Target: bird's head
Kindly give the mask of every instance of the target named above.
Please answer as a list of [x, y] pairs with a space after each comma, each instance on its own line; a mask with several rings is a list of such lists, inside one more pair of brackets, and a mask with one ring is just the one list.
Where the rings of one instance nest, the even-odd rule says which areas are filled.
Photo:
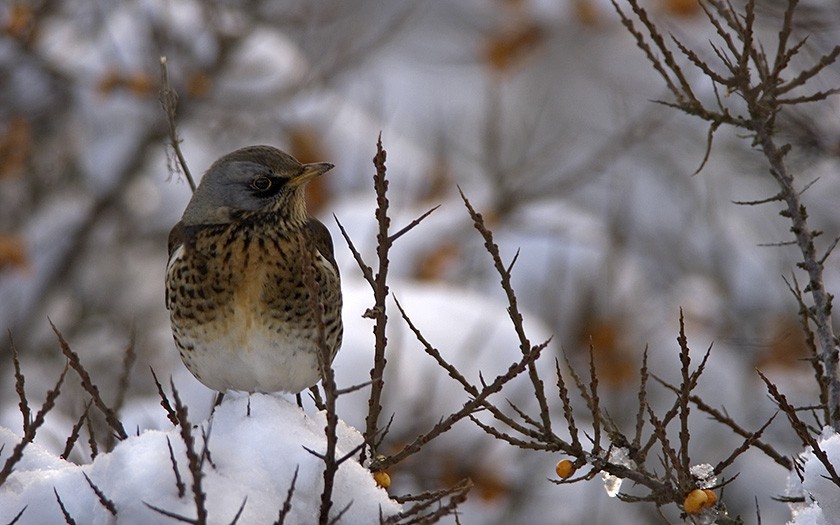
[[333, 164], [325, 163], [302, 164], [291, 156], [271, 146], [252, 146], [237, 150], [220, 158], [212, 164], [203, 177], [184, 213], [182, 220], [186, 225], [225, 224], [250, 215], [262, 213], [277, 213], [291, 222], [304, 222], [307, 218], [303, 189], [307, 182], [333, 168]]

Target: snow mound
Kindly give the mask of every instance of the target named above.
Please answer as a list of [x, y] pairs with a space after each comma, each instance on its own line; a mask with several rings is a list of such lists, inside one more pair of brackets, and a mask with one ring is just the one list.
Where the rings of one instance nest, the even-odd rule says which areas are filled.
[[[192, 431], [199, 454], [203, 446], [202, 429], [208, 437], [209, 460], [204, 462], [202, 484], [206, 497], [208, 523], [231, 523], [240, 507], [245, 503], [238, 523], [271, 523], [276, 521], [297, 469], [297, 479], [286, 524], [311, 523], [318, 517], [323, 483], [323, 462], [305, 449], [322, 454], [326, 448], [324, 413], [309, 416], [288, 400], [267, 395], [250, 395], [250, 413], [248, 417], [248, 396], [228, 396], [210, 420], [193, 426]], [[149, 524], [168, 520], [149, 505], [189, 518], [196, 515], [185, 445], [179, 433], [179, 427], [167, 431], [149, 430], [120, 442], [110, 453], [101, 453], [89, 464], [80, 466], [61, 459], [37, 444], [31, 444], [25, 449], [24, 456], [0, 490], [0, 523], [9, 523], [23, 509], [19, 523], [61, 523], [65, 521], [56, 497], [57, 493], [70, 516], [78, 523], [98, 524], [113, 523], [115, 518], [99, 501], [84, 475], [114, 504], [120, 524]], [[369, 471], [353, 458], [340, 465], [335, 481], [332, 515], [349, 508], [338, 523], [371, 523], [379, 521], [380, 512], [386, 516], [400, 512], [400, 506], [389, 498], [387, 492], [377, 487]], [[341, 457], [362, 442], [362, 436], [354, 429], [339, 421], [337, 457]], [[0, 428], [0, 450], [4, 461], [21, 437], [6, 428]], [[167, 439], [171, 445], [181, 478], [186, 485], [185, 494], [179, 497]]]

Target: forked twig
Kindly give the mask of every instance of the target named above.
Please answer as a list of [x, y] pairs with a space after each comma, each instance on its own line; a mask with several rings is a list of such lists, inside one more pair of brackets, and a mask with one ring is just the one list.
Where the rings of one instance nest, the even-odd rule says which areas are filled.
[[161, 88], [159, 98], [167, 119], [169, 139], [169, 144], [176, 156], [181, 170], [187, 180], [191, 190], [195, 191], [196, 185], [187, 164], [180, 147], [181, 140], [178, 136], [176, 122], [176, 111], [178, 98], [177, 94], [171, 86], [168, 78], [167, 59], [165, 56], [160, 56], [161, 83]]
[[127, 434], [115, 411], [105, 403], [101, 396], [98, 388], [94, 383], [89, 373], [82, 364], [78, 355], [70, 348], [69, 344], [55, 325], [50, 320], [49, 322], [59, 341], [61, 350], [67, 359], [69, 365], [78, 375], [81, 381], [82, 386], [90, 395], [96, 406], [103, 414], [108, 425], [116, 434], [119, 439], [123, 440], [127, 438]]

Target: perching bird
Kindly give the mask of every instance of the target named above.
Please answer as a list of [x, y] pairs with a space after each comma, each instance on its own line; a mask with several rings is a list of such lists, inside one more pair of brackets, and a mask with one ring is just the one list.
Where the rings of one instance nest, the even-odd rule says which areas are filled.
[[206, 172], [178, 224], [174, 226], [169, 235], [169, 258], [166, 274], [166, 297], [174, 338], [184, 364], [199, 381], [217, 391], [273, 392], [282, 391], [295, 393], [313, 385], [321, 378], [318, 353], [324, 347], [330, 363], [341, 345], [343, 330], [341, 316], [342, 301], [339, 272], [333, 254], [333, 242], [325, 225], [308, 215], [304, 195], [304, 184], [334, 167], [328, 163], [302, 164], [289, 155], [268, 145], [242, 148], [218, 159]]

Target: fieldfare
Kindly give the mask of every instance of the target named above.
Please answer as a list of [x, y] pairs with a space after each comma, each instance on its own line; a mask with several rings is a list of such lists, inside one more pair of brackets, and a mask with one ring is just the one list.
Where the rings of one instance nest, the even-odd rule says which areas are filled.
[[341, 316], [342, 301], [339, 272], [333, 254], [333, 242], [325, 225], [308, 215], [304, 195], [304, 184], [334, 167], [328, 163], [302, 164], [289, 155], [268, 145], [242, 148], [218, 159], [206, 172], [181, 218], [169, 234], [169, 258], [166, 273], [166, 301], [176, 345], [184, 364], [200, 382], [217, 391], [235, 390], [249, 392], [298, 392], [317, 383], [320, 378], [319, 353], [324, 348], [331, 362], [340, 346], [343, 332]]

